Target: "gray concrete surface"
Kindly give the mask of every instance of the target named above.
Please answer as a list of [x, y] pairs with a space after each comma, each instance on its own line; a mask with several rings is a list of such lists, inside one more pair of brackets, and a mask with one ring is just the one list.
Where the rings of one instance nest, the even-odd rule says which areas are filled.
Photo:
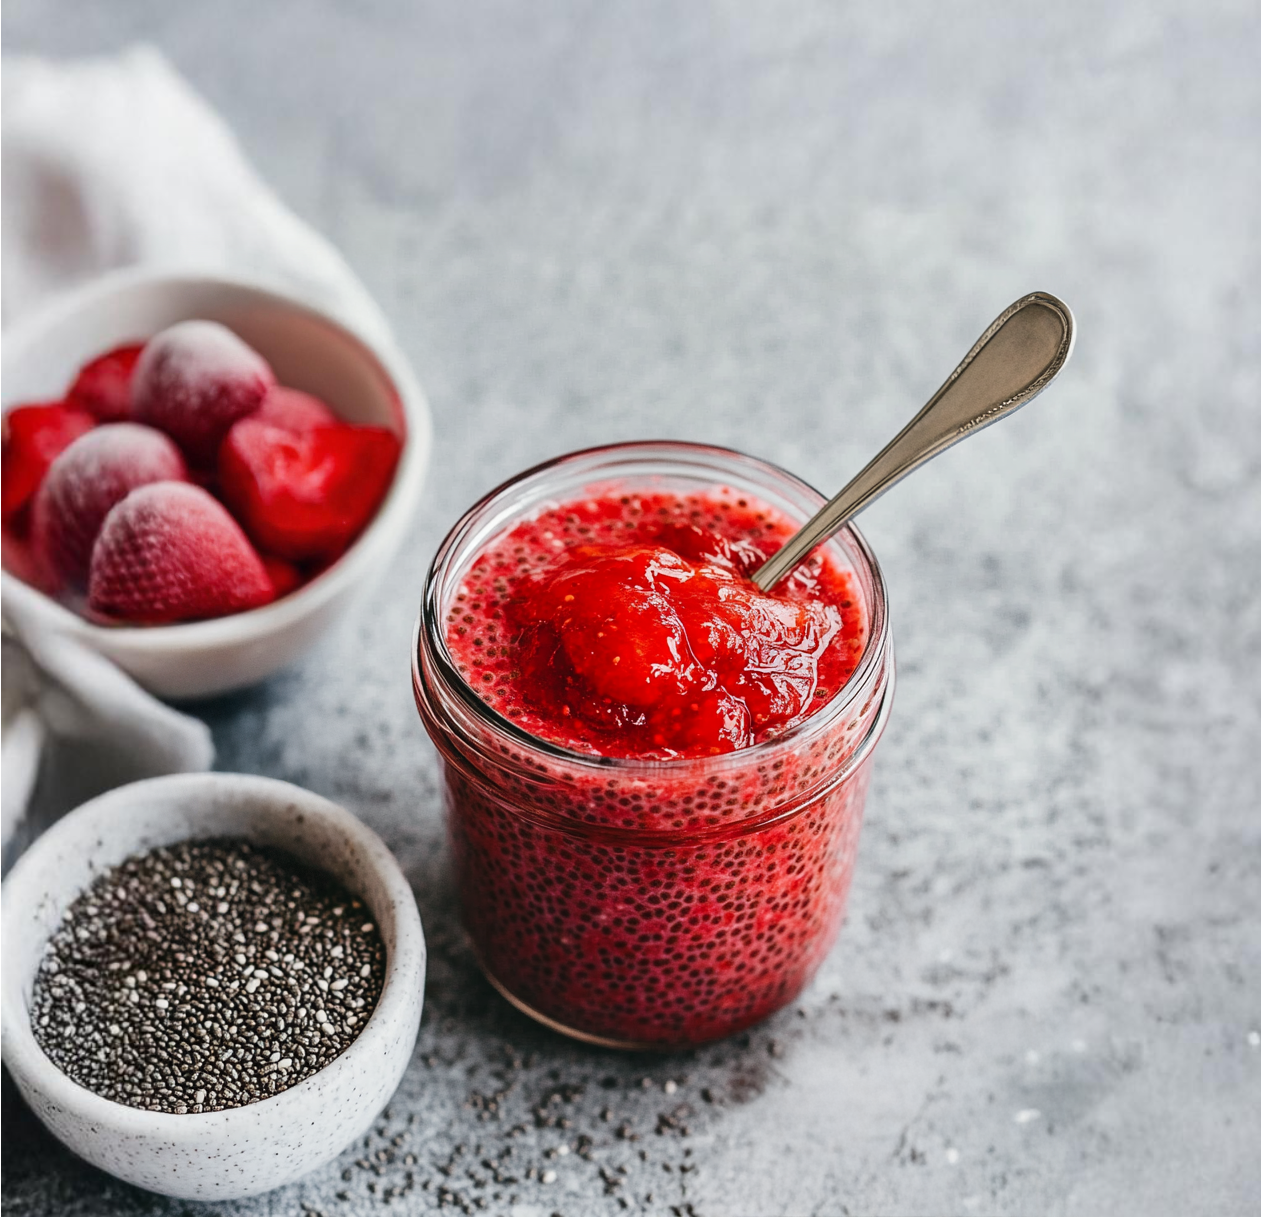
[[[1261, 1204], [1261, 252], [1261, 35], [1256, 4], [1126, 0], [1060, 5], [599, 4], [285, 3], [8, 0], [5, 50], [80, 54], [152, 39], [229, 118], [264, 175], [344, 249], [394, 321], [436, 407], [437, 448], [425, 504], [397, 573], [369, 611], [285, 676], [208, 708], [224, 768], [278, 774], [343, 801], [384, 835], [412, 877], [435, 953], [420, 1047], [380, 1135], [299, 1185], [222, 1213], [362, 1215], [384, 1210], [389, 1189], [415, 1183], [392, 1210], [585, 1215], [1246, 1213]], [[478, 976], [453, 919], [433, 757], [409, 701], [406, 651], [425, 566], [444, 531], [468, 502], [522, 466], [574, 446], [649, 435], [719, 441], [783, 462], [822, 487], [837, 487], [927, 396], [996, 311], [1031, 287], [1057, 291], [1078, 311], [1076, 360], [1051, 395], [940, 460], [869, 511], [864, 524], [889, 576], [901, 665], [899, 698], [878, 765], [845, 933], [799, 1004], [746, 1038], [680, 1058], [625, 1058], [564, 1043], [507, 1010]], [[5, 1082], [3, 1137], [6, 1213], [175, 1215], [210, 1211], [132, 1191], [76, 1161], [38, 1129]], [[405, 1131], [392, 1163], [372, 1156]], [[562, 1140], [585, 1151], [546, 1159]]]

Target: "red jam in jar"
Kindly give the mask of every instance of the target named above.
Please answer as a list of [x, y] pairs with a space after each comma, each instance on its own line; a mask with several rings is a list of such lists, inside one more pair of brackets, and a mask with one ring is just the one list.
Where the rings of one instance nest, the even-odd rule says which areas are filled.
[[791, 521], [756, 499], [717, 489], [693, 494], [616, 492], [553, 506], [507, 530], [476, 556], [464, 589], [447, 615], [445, 642], [461, 674], [498, 711], [532, 734], [567, 748], [604, 756], [661, 760], [721, 754], [772, 738], [843, 688], [862, 652], [865, 619], [849, 575], [820, 554], [773, 596], [760, 591], [747, 577], [795, 530]]
[[892, 661], [880, 572], [858, 534], [847, 529], [768, 595], [748, 577], [822, 501], [812, 490], [771, 466], [718, 448], [660, 443], [625, 445], [562, 457], [505, 485], [468, 513], [444, 543], [431, 573], [419, 632], [414, 682], [421, 717], [443, 756], [450, 830], [466, 926], [487, 976], [515, 1005], [559, 1030], [606, 1044], [665, 1047], [702, 1042], [745, 1028], [794, 998], [836, 938], [852, 868], [872, 752], [892, 693]]

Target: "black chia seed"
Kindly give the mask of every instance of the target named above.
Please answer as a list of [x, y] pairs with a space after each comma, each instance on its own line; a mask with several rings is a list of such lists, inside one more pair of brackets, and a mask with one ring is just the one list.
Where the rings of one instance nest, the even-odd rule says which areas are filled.
[[212, 839], [175, 845], [133, 857], [105, 873], [71, 905], [47, 946], [35, 980], [31, 1005], [32, 1030], [43, 1051], [71, 1079], [106, 1098], [134, 1107], [180, 1114], [240, 1107], [281, 1092], [327, 1065], [356, 1039], [377, 1004], [384, 978], [386, 950], [365, 906], [324, 872], [309, 869], [287, 854], [233, 839]]

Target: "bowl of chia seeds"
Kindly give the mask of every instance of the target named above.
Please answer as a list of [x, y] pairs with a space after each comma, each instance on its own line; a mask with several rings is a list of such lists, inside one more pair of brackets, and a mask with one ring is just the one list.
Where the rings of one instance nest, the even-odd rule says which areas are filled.
[[420, 919], [407, 881], [384, 843], [346, 810], [308, 791], [272, 779], [232, 774], [193, 774], [154, 779], [112, 790], [68, 815], [36, 841], [5, 880], [3, 896], [3, 1058], [26, 1102], [55, 1136], [91, 1163], [139, 1187], [182, 1198], [220, 1201], [270, 1190], [321, 1166], [367, 1129], [400, 1081], [414, 1047], [422, 1007], [426, 952]]

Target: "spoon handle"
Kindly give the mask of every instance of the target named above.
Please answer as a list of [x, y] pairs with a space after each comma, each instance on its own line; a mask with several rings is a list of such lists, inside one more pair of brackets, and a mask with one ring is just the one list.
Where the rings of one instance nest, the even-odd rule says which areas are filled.
[[901, 432], [846, 486], [752, 575], [752, 581], [765, 591], [773, 587], [790, 572], [820, 543], [838, 531], [847, 521], [916, 468], [970, 434], [1013, 413], [1040, 393], [1064, 367], [1073, 346], [1075, 328], [1072, 313], [1064, 303], [1049, 293], [1034, 292], [1016, 301], [995, 319], [943, 385]]

